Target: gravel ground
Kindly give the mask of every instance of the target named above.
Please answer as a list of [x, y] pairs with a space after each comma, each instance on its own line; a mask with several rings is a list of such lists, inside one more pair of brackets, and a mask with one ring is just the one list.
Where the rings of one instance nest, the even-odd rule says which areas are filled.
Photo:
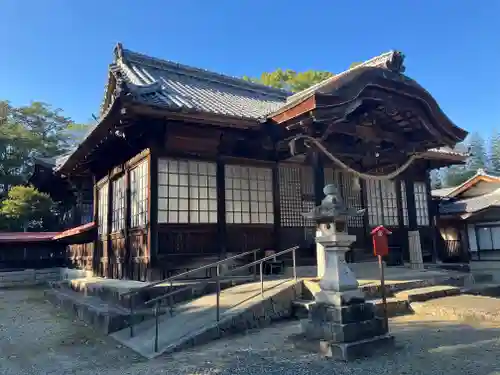
[[267, 374], [275, 375], [338, 374], [426, 374], [449, 374], [500, 375], [500, 362], [497, 354], [500, 349], [500, 327], [490, 325], [472, 326], [415, 316], [391, 319], [391, 327], [396, 339], [398, 348], [392, 353], [347, 364], [337, 363], [295, 350], [287, 340], [288, 335], [298, 332], [297, 322], [284, 323], [264, 330], [214, 342], [205, 346], [149, 361], [145, 361], [126, 348], [120, 346], [109, 337], [97, 336], [81, 322], [74, 322], [67, 316], [44, 301], [42, 289], [34, 290], [0, 290], [0, 374], [16, 375], [45, 374], [57, 375], [66, 374], [124, 375], [131, 374], [177, 374], [181, 375], [236, 374], [248, 375]]

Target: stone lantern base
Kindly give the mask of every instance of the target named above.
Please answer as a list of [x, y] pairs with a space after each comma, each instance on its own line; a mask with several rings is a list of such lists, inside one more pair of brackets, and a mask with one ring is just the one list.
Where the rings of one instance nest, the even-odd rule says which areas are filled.
[[326, 303], [315, 303], [310, 308], [309, 318], [301, 320], [302, 333], [292, 338], [296, 347], [310, 351], [316, 352], [333, 359], [347, 361], [371, 355], [376, 351], [393, 346], [394, 338], [390, 335], [384, 319], [375, 316], [375, 308], [373, 304], [365, 302], [361, 302], [350, 305], [342, 306], [336, 306]]

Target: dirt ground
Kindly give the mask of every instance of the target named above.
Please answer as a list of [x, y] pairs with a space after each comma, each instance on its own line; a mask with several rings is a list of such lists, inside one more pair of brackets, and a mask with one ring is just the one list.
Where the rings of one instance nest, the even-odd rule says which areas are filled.
[[262, 374], [286, 375], [317, 374], [427, 374], [449, 374], [500, 375], [500, 362], [498, 358], [500, 347], [500, 327], [489, 325], [471, 326], [454, 322], [446, 322], [418, 316], [402, 317], [391, 320], [391, 329], [396, 338], [397, 350], [385, 355], [344, 364], [332, 362], [314, 355], [296, 351], [286, 339], [289, 335], [298, 331], [298, 322], [288, 322], [263, 330], [218, 341], [170, 356], [165, 356], [149, 361], [143, 359], [128, 349], [121, 346], [111, 338], [95, 334], [91, 329], [81, 322], [75, 321], [45, 301], [42, 289], [18, 290], [0, 290], [0, 374], [16, 375], [43, 374], [85, 374], [108, 375], [145, 374], [149, 375], [162, 374], [204, 375], [213, 374], [241, 374], [245, 375]]

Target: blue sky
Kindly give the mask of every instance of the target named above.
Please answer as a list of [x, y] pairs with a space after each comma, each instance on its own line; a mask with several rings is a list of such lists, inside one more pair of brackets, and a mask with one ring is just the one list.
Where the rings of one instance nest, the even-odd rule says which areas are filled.
[[500, 0], [412, 1], [359, 0], [355, 1], [311, 0], [307, 1], [261, 0], [192, 0], [173, 1], [163, 0], [81, 1], [59, 0], [0, 0], [0, 33], [3, 37], [3, 47], [0, 53], [0, 99], [10, 100], [14, 105], [26, 104], [33, 100], [41, 100], [60, 108], [77, 122], [87, 122], [97, 112], [102, 99], [108, 64], [112, 61], [112, 49], [119, 40], [128, 49], [231, 75], [255, 75], [278, 68], [289, 68], [297, 70], [317, 69], [338, 72], [346, 69], [352, 61], [362, 61], [391, 49], [401, 50], [406, 56], [407, 73], [431, 92], [451, 119], [461, 127], [488, 135], [491, 129], [500, 127]]

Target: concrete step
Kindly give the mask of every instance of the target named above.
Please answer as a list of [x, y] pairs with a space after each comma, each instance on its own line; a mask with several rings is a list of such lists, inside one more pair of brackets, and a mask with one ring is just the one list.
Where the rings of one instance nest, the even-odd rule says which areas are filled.
[[461, 321], [468, 323], [479, 323], [488, 322], [497, 324], [500, 323], [500, 299], [491, 297], [468, 295], [461, 295], [457, 296], [452, 296], [423, 302], [413, 303], [412, 307], [415, 313], [423, 315], [435, 317], [446, 320]]
[[[216, 286], [215, 282], [209, 283], [204, 280], [173, 281], [171, 289], [169, 283], [156, 285], [150, 288], [143, 289], [150, 283], [130, 280], [126, 280], [108, 279], [96, 277], [82, 278], [61, 281], [52, 284], [52, 288], [63, 289], [69, 289], [87, 296], [94, 296], [112, 304], [116, 304], [128, 309], [130, 308], [131, 302], [134, 308], [143, 308], [145, 302], [151, 299], [168, 293], [172, 291], [183, 289], [183, 290], [171, 297], [171, 302], [175, 304], [194, 299], [215, 292]], [[221, 280], [221, 290], [253, 280], [250, 276], [245, 277], [235, 276], [235, 277]], [[131, 296], [126, 296], [123, 294], [137, 290], [139, 292]]]
[[[49, 302], [66, 312], [70, 315], [83, 321], [102, 334], [108, 334], [129, 327], [130, 319], [130, 311], [121, 306], [110, 303], [95, 296], [86, 296], [67, 288], [51, 288], [45, 291], [45, 296]], [[151, 309], [143, 309], [135, 312], [134, 317], [134, 322], [141, 322], [154, 316]]]
[[134, 327], [135, 335], [131, 338], [128, 328], [111, 334], [116, 340], [147, 358], [153, 358], [163, 353], [170, 353], [208, 342], [233, 333], [243, 332], [249, 329], [263, 327], [275, 321], [292, 317], [292, 303], [301, 293], [302, 281], [284, 280], [270, 280], [264, 282], [264, 295], [260, 294], [261, 287], [260, 282], [249, 283], [226, 289], [220, 294], [220, 320], [216, 322], [216, 295], [207, 295], [179, 305], [180, 312], [171, 317], [167, 314], [159, 317], [158, 335], [158, 350], [155, 350], [155, 335], [156, 327], [155, 320], [144, 321]]
[[[409, 300], [390, 297], [386, 299], [387, 307], [388, 317], [393, 317], [412, 313], [412, 310], [408, 301]], [[292, 303], [292, 309], [293, 317], [300, 319], [304, 319], [308, 317], [309, 310], [311, 305], [315, 302], [311, 300], [294, 300]], [[375, 312], [378, 317], [384, 317], [383, 303], [382, 299], [376, 299], [372, 300], [367, 300], [375, 305]]]
[[482, 273], [474, 272], [472, 274], [474, 282], [475, 283], [489, 283], [494, 281], [494, 277], [492, 273], [488, 273], [480, 272]]
[[442, 298], [442, 297], [458, 295], [461, 293], [461, 289], [459, 287], [444, 285], [437, 285], [433, 286], [411, 289], [395, 293], [395, 299], [407, 300], [409, 303], [426, 301], [431, 299]]
[[[439, 285], [459, 287], [463, 287], [467, 285], [473, 285], [473, 280], [471, 274], [456, 273], [442, 276], [431, 277], [426, 279], [404, 280], [395, 280], [387, 281], [385, 286], [386, 296], [388, 297], [395, 297], [397, 293], [413, 289], [424, 288]], [[360, 285], [360, 289], [364, 292], [366, 299], [371, 300], [381, 299], [382, 295], [382, 286], [378, 283], [367, 283]], [[313, 279], [304, 280], [304, 292], [302, 298], [305, 300], [314, 300], [314, 295], [320, 291], [319, 282]]]
[[477, 283], [469, 287], [463, 288], [462, 291], [463, 294], [476, 295], [486, 296], [493, 297], [500, 297], [500, 283], [490, 283], [486, 282], [484, 283]]

